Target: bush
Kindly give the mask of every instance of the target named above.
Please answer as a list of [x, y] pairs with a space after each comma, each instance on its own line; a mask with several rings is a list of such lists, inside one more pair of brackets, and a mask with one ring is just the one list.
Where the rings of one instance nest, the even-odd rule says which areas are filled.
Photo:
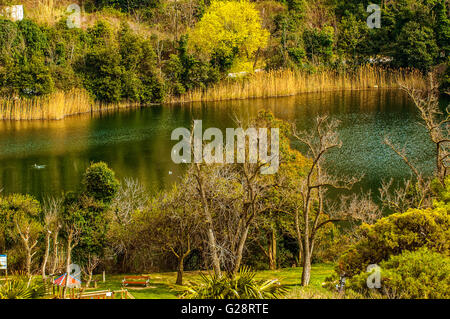
[[28, 96], [38, 96], [48, 94], [52, 92], [54, 88], [54, 82], [49, 68], [45, 64], [43, 57], [33, 56], [28, 60], [26, 57], [11, 73], [11, 82], [12, 86], [16, 92], [20, 92], [21, 95]]
[[413, 67], [425, 72], [430, 70], [439, 56], [439, 49], [436, 43], [433, 30], [414, 21], [410, 21], [403, 27], [398, 37], [397, 42], [398, 46], [394, 54], [394, 65], [401, 67]]
[[156, 70], [156, 55], [150, 41], [144, 39], [133, 33], [128, 25], [123, 23], [116, 36], [108, 24], [104, 22], [99, 22], [88, 31], [91, 43], [91, 47], [88, 51], [78, 62], [77, 71], [83, 79], [84, 86], [97, 100], [108, 103], [116, 103], [120, 101], [130, 101], [143, 103], [162, 102], [164, 95], [163, 84]]
[[276, 279], [264, 281], [256, 281], [255, 278], [256, 273], [246, 267], [242, 267], [238, 274], [234, 276], [230, 274], [219, 277], [214, 275], [208, 276], [201, 274], [201, 276], [203, 283], [199, 284], [191, 284], [186, 290], [182, 297], [188, 299], [259, 299], [278, 298], [282, 296], [286, 293], [286, 289]]
[[0, 285], [0, 299], [34, 299], [41, 298], [44, 296], [46, 288], [44, 282], [36, 279], [32, 280], [28, 280], [27, 276], [15, 276], [7, 280]]
[[84, 85], [87, 90], [99, 100], [104, 102], [111, 103], [118, 102], [121, 96], [122, 82], [122, 69], [120, 65], [120, 56], [116, 51], [109, 48], [101, 48], [97, 50], [93, 50], [85, 56], [83, 66], [81, 70], [84, 78]]
[[323, 63], [327, 63], [331, 60], [333, 53], [334, 33], [334, 29], [331, 27], [326, 27], [320, 30], [316, 29], [308, 29], [304, 31], [303, 36], [303, 40], [308, 58], [312, 60], [316, 59]]
[[9, 20], [4, 19], [0, 17], [0, 55], [6, 54], [10, 54], [12, 55], [16, 53], [20, 52], [24, 49], [25, 45], [23, 36], [18, 27], [15, 23]]
[[24, 19], [18, 23], [19, 30], [23, 36], [26, 45], [28, 56], [33, 56], [37, 54], [45, 54], [48, 48], [49, 44], [46, 34], [43, 29], [39, 27], [36, 23], [28, 19]]
[[26, 254], [19, 236], [17, 232], [14, 218], [24, 215], [28, 216], [35, 220], [39, 220], [41, 213], [41, 207], [39, 202], [33, 197], [29, 195], [14, 194], [4, 196], [0, 196], [0, 250], [8, 255], [8, 270], [14, 270], [23, 269], [25, 262]]
[[397, 213], [381, 219], [372, 225], [365, 224], [361, 226], [360, 231], [363, 238], [349, 249], [339, 260], [336, 271], [340, 274], [351, 277], [365, 270], [369, 264], [379, 263], [393, 255], [398, 255], [407, 250], [413, 250], [425, 246], [435, 251], [446, 254], [449, 254], [450, 236], [450, 218], [448, 214], [448, 205], [442, 203], [431, 209], [410, 209], [404, 213]]
[[84, 175], [83, 181], [83, 185], [85, 186], [87, 195], [92, 197], [97, 200], [107, 203], [111, 202], [117, 192], [120, 185], [118, 181], [115, 177], [115, 173], [108, 167], [106, 163], [102, 162], [98, 162], [91, 165], [86, 171]]
[[413, 252], [407, 250], [402, 254], [397, 256], [393, 256], [388, 260], [380, 263], [381, 273], [381, 288], [376, 290], [367, 288], [367, 278], [372, 273], [364, 272], [355, 276], [349, 281], [348, 289], [364, 295], [373, 295], [380, 294], [385, 297], [394, 298], [403, 298], [412, 299], [423, 298], [427, 299], [450, 298], [450, 287], [448, 284], [450, 281], [450, 257], [434, 252], [425, 247]]
[[132, 12], [133, 10], [140, 9], [157, 8], [160, 4], [160, 0], [88, 0], [86, 4], [87, 8], [91, 11], [95, 9], [100, 9], [108, 7], [118, 9], [124, 12]]

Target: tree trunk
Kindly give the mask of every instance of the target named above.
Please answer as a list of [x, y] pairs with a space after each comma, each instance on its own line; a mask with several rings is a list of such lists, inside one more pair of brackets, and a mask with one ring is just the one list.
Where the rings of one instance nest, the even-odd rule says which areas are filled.
[[269, 248], [268, 252], [269, 262], [269, 266], [271, 270], [276, 270], [277, 268], [277, 260], [276, 262], [277, 256], [277, 247], [276, 232], [274, 228], [272, 228], [271, 233], [269, 239]]
[[311, 264], [311, 258], [310, 243], [309, 239], [310, 239], [309, 216], [309, 212], [310, 208], [309, 203], [310, 198], [308, 193], [306, 197], [306, 203], [304, 211], [304, 221], [305, 227], [304, 225], [303, 248], [303, 257], [302, 282], [302, 286], [307, 286], [310, 280]]
[[207, 224], [207, 230], [208, 244], [212, 257], [212, 261], [215, 275], [218, 277], [221, 277], [220, 261], [218, 255], [215, 235], [214, 234], [212, 217], [210, 212], [205, 192], [203, 188], [203, 183], [200, 168], [197, 163], [196, 170], [197, 168], [197, 174], [196, 178], [198, 185], [199, 192], [201, 197], [202, 205], [203, 210]]
[[297, 210], [295, 214], [295, 223], [297, 242], [299, 247], [298, 262], [297, 266], [299, 266], [301, 265], [303, 261], [302, 257], [303, 245], [303, 241], [300, 228], [299, 219], [299, 211]]
[[185, 258], [182, 254], [178, 259], [177, 275], [176, 282], [177, 285], [183, 285], [183, 281], [184, 265], [184, 258]]
[[221, 277], [220, 261], [218, 256], [216, 242], [211, 222], [210, 224], [209, 222], [210, 226], [208, 226], [208, 238], [209, 246], [212, 256], [213, 265], [214, 271], [216, 276]]
[[300, 247], [298, 255], [298, 262], [297, 266], [298, 268], [301, 264], [302, 265], [303, 262], [302, 257], [302, 250]]
[[88, 275], [88, 279], [86, 283], [86, 288], [89, 288], [91, 281], [92, 281], [93, 273], [91, 270]]
[[47, 278], [46, 273], [46, 269], [49, 255], [50, 249], [50, 234], [51, 233], [47, 232], [46, 237], [46, 248], [45, 253], [43, 259], [41, 271], [42, 271], [42, 278], [45, 280]]
[[234, 274], [237, 274], [239, 270], [241, 262], [242, 262], [243, 252], [245, 245], [246, 240], [248, 235], [249, 226], [246, 226], [243, 231], [239, 240], [239, 242], [236, 254], [236, 259], [233, 271]]
[[63, 299], [65, 299], [67, 287], [68, 287], [68, 280], [70, 268], [71, 258], [71, 252], [72, 248], [71, 244], [72, 240], [72, 234], [69, 234], [69, 236], [67, 244], [67, 249], [66, 268], [66, 279], [65, 284], [63, 290]]
[[32, 254], [31, 249], [27, 247], [26, 250], [27, 255], [26, 258], [26, 267], [27, 275], [30, 276], [31, 274], [31, 268]]
[[302, 286], [308, 286], [310, 281], [311, 269], [311, 256], [308, 248], [307, 248], [303, 250], [303, 259], [302, 282]]
[[253, 70], [254, 72], [257, 64], [257, 63], [260, 53], [260, 48], [258, 48], [255, 54], [255, 57], [253, 65]]
[[51, 274], [54, 275], [56, 271], [58, 264], [58, 231], [55, 231], [53, 234], [53, 260]]

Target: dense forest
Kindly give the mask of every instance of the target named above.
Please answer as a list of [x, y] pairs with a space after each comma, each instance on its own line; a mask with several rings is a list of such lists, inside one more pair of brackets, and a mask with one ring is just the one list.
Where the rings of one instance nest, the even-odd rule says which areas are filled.
[[97, 100], [105, 103], [131, 101], [144, 104], [162, 102], [168, 96], [179, 95], [195, 88], [203, 89], [241, 72], [248, 74], [261, 70], [293, 69], [313, 73], [329, 70], [335, 72], [352, 72], [361, 65], [374, 64], [389, 68], [413, 68], [425, 73], [435, 69], [439, 70], [441, 84], [444, 89], [448, 87], [449, 77], [447, 66], [449, 62], [450, 22], [448, 15], [448, 3], [444, 0], [423, 0], [381, 1], [381, 28], [369, 28], [367, 20], [373, 12], [366, 12], [370, 1], [306, 0], [233, 2], [215, 2], [191, 0], [171, 1], [151, 1], [87, 0], [81, 2], [80, 28], [69, 28], [67, 20], [73, 19], [73, 11], [66, 12], [69, 1], [1, 1], [5, 4], [25, 3], [25, 19], [16, 23], [0, 17], [0, 91], [3, 96], [41, 96], [57, 91], [69, 91], [75, 88], [84, 88]]

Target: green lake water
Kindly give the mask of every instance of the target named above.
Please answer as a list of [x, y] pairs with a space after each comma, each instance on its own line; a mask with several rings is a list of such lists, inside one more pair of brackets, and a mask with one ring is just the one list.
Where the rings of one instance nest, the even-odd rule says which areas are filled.
[[[296, 122], [299, 128], [306, 129], [311, 127], [315, 115], [327, 113], [341, 121], [339, 132], [343, 144], [342, 148], [331, 153], [327, 161], [329, 168], [340, 174], [366, 174], [356, 189], [372, 190], [376, 194], [382, 180], [393, 178], [398, 181], [411, 176], [408, 168], [382, 141], [387, 134], [395, 144], [405, 146], [412, 161], [427, 173], [431, 173], [433, 169], [433, 149], [423, 127], [417, 123], [418, 114], [408, 97], [402, 91], [376, 90], [306, 94], [290, 97], [156, 106], [101, 114], [73, 116], [61, 121], [0, 122], [0, 189], [5, 193], [29, 193], [41, 197], [59, 194], [63, 191], [75, 190], [79, 187], [82, 175], [87, 166], [94, 161], [105, 161], [113, 168], [120, 179], [128, 177], [138, 178], [151, 192], [166, 187], [177, 180], [186, 167], [172, 163], [170, 152], [176, 141], [170, 141], [170, 135], [173, 129], [179, 127], [189, 128], [193, 119], [203, 119], [203, 128], [216, 127], [223, 129], [235, 126], [234, 117], [246, 117], [256, 114], [259, 109], [270, 109], [277, 117]], [[37, 170], [34, 164], [46, 166]]]

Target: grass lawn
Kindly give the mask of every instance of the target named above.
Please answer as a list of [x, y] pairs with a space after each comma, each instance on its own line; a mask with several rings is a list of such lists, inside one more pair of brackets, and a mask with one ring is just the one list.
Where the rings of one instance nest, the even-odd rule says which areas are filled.
[[[334, 264], [316, 264], [312, 266], [310, 286], [305, 288], [300, 286], [301, 276], [301, 268], [288, 268], [272, 271], [258, 271], [257, 275], [257, 279], [272, 279], [277, 278], [281, 283], [287, 287], [289, 291], [286, 298], [309, 298], [313, 297], [326, 298], [331, 298], [335, 296], [322, 287], [322, 283], [326, 277], [332, 275]], [[141, 274], [150, 276], [150, 284], [148, 288], [132, 287], [127, 287], [128, 291], [137, 299], [176, 299], [180, 294], [182, 290], [180, 286], [175, 286], [176, 272], [168, 272], [165, 273]], [[101, 275], [96, 275], [95, 279], [99, 280], [97, 290], [107, 289], [116, 290], [121, 290], [121, 282], [124, 276], [123, 274], [119, 275], [110, 275], [106, 274], [106, 283], [101, 282]], [[185, 284], [191, 281], [199, 281], [199, 271], [185, 272], [184, 277]]]

